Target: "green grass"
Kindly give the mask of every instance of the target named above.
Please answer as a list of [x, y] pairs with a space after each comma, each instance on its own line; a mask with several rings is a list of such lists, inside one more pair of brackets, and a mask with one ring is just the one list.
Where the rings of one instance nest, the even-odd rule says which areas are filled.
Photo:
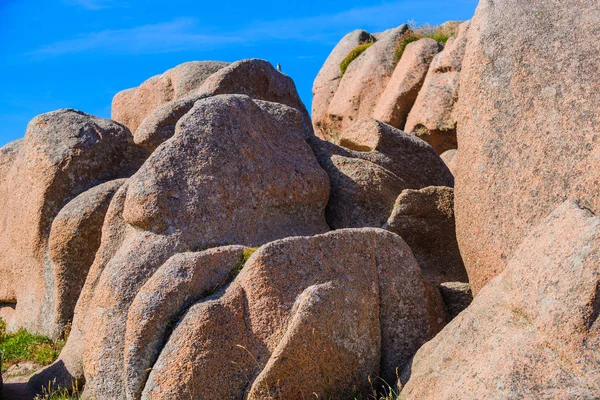
[[55, 388], [53, 382], [48, 382], [47, 386], [43, 388], [42, 393], [37, 395], [34, 400], [80, 400], [80, 390], [75, 382], [71, 389], [61, 388]]
[[456, 37], [458, 32], [458, 28], [461, 22], [457, 21], [458, 22], [449, 22], [443, 25], [435, 26], [428, 24], [418, 25], [413, 22], [409, 23], [410, 27], [397, 41], [395, 57], [398, 62], [400, 60], [408, 44], [424, 38], [431, 38], [442, 44], [446, 44], [451, 37]]
[[48, 365], [55, 361], [65, 343], [65, 340], [54, 341], [47, 337], [40, 335], [30, 333], [23, 329], [13, 333], [6, 333], [6, 325], [4, 321], [0, 319], [0, 351], [2, 351], [2, 371], [4, 372], [10, 366], [19, 362], [29, 361], [34, 362], [43, 366]]
[[341, 76], [343, 76], [351, 63], [365, 51], [375, 43], [373, 42], [366, 42], [359, 45], [352, 50], [344, 59], [340, 64], [340, 68]]

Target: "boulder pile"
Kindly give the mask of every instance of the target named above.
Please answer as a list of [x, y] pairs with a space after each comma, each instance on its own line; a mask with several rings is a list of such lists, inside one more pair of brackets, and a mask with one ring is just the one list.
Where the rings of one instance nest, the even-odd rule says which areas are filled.
[[[362, 118], [374, 118], [402, 130], [416, 135], [427, 142], [440, 154], [447, 150], [457, 148], [456, 131], [456, 106], [458, 99], [459, 80], [470, 24], [468, 20], [458, 26], [456, 35], [443, 44], [431, 38], [425, 37], [411, 42], [413, 33], [412, 28], [406, 25], [374, 35], [360, 30], [349, 33], [339, 42], [325, 62], [314, 83], [312, 116], [316, 135], [324, 139], [339, 144], [344, 130]], [[368, 43], [373, 43], [349, 64], [345, 72], [340, 69], [341, 63], [354, 51]], [[400, 51], [398, 47], [406, 42], [410, 42]]]
[[69, 334], [58, 360], [21, 383], [30, 398], [50, 387], [82, 387], [81, 398], [102, 400], [213, 399], [347, 399], [600, 398], [600, 222], [598, 205], [599, 109], [600, 46], [593, 33], [600, 24], [600, 9], [594, 0], [527, 2], [512, 0], [482, 0], [473, 19], [458, 25], [457, 35], [443, 45], [428, 37], [411, 42], [397, 58], [398, 44], [412, 34], [407, 24], [375, 35], [359, 29], [346, 35], [331, 53], [315, 81], [312, 121], [291, 79], [263, 60], [185, 63], [114, 96], [111, 121], [66, 108], [33, 118], [24, 138], [0, 148], [0, 312], [9, 333], [22, 328], [54, 338]]

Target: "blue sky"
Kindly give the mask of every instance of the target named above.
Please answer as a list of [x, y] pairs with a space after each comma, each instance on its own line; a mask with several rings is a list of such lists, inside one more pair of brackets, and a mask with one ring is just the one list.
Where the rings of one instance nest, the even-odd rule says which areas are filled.
[[373, 32], [381, 31], [409, 21], [437, 24], [450, 20], [471, 18], [478, 0], [394, 0], [262, 1], [221, 0], [215, 1], [179, 0], [161, 1], [143, 0], [0, 0], [0, 74], [3, 78], [0, 91], [0, 146], [24, 135], [28, 121], [38, 114], [66, 107], [74, 108], [109, 119], [111, 99], [118, 91], [138, 85], [146, 79], [183, 62], [194, 60], [211, 60], [234, 61], [246, 58], [263, 58], [274, 64], [280, 63], [284, 72], [292, 77], [305, 104], [310, 109], [312, 83], [321, 65], [337, 41], [349, 31], [360, 28]]

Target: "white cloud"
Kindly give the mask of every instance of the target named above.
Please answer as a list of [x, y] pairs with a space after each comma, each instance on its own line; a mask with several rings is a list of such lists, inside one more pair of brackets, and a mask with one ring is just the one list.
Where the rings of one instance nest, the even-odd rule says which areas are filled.
[[52, 43], [34, 51], [30, 55], [41, 57], [56, 56], [98, 50], [108, 53], [145, 54], [166, 53], [192, 49], [205, 49], [243, 41], [240, 39], [229, 36], [203, 34], [195, 32], [196, 20], [184, 18], [164, 23], [145, 25], [127, 29], [107, 30], [80, 35], [75, 38]]
[[90, 10], [94, 10], [94, 11], [113, 7], [114, 6], [119, 4], [113, 0], [63, 0], [63, 3], [70, 5], [78, 6]]
[[[40, 57], [46, 57], [93, 51], [100, 51], [106, 54], [153, 54], [175, 52], [189, 50], [203, 50], [229, 46], [235, 44], [247, 44], [279, 40], [292, 40], [333, 44], [349, 31], [360, 28], [370, 29], [374, 31], [386, 29], [407, 22], [408, 18], [420, 11], [436, 8], [451, 8], [446, 0], [434, 0], [429, 2], [397, 0], [392, 2], [367, 7], [353, 8], [337, 13], [269, 21], [255, 21], [236, 30], [215, 34], [202, 30], [195, 18], [181, 18], [166, 22], [123, 29], [101, 31], [84, 34], [71, 39], [55, 42], [38, 49], [28, 54]], [[64, 0], [85, 5], [89, 8], [94, 7], [107, 6], [113, 0]], [[477, 0], [455, 0], [461, 3], [475, 3]]]

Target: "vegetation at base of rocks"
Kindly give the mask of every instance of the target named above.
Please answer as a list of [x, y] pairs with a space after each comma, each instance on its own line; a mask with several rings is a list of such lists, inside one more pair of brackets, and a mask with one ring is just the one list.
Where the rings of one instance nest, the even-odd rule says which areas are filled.
[[366, 42], [360, 44], [351, 51], [344, 59], [340, 64], [340, 68], [341, 76], [343, 76], [351, 63], [357, 58], [365, 51], [375, 43], [373, 42]]
[[426, 127], [422, 126], [418, 126], [415, 130], [415, 132], [416, 136], [420, 138], [425, 137], [430, 135], [430, 132]]
[[33, 400], [80, 400], [80, 389], [75, 381], [71, 389], [63, 388], [61, 387], [55, 388], [55, 381], [53, 382], [48, 382], [47, 386], [42, 389], [42, 393], [37, 395]]
[[64, 338], [56, 341], [44, 336], [30, 333], [23, 329], [20, 329], [16, 332], [6, 334], [6, 324], [4, 320], [0, 319], [0, 350], [2, 353], [2, 371], [4, 372], [10, 366], [20, 362], [31, 361], [43, 366], [48, 365], [55, 361], [66, 341]]
[[424, 38], [430, 38], [435, 40], [439, 43], [444, 44], [452, 37], [456, 37], [460, 23], [461, 22], [448, 22], [442, 25], [436, 26], [428, 24], [418, 25], [412, 20], [409, 24], [410, 28], [397, 40], [395, 56], [397, 61], [400, 60], [408, 44]]

